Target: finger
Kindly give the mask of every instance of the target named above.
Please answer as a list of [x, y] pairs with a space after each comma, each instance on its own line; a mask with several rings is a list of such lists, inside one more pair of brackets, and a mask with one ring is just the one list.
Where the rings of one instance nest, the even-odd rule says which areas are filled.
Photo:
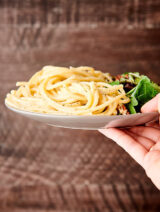
[[143, 126], [139, 126], [137, 127], [133, 127], [128, 130], [130, 131], [137, 134], [138, 135], [148, 138], [154, 141], [155, 142], [156, 142], [160, 141], [160, 130], [156, 129], [157, 128]]
[[110, 128], [108, 129], [100, 129], [99, 131], [106, 136], [112, 139], [126, 151], [141, 165], [143, 166], [143, 161], [145, 154], [146, 156], [147, 151], [142, 145], [137, 142], [129, 135], [122, 130], [114, 128]]
[[155, 150], [159, 150], [160, 152], [160, 142], [158, 142], [149, 150], [151, 151]]
[[[144, 169], [146, 170], [146, 174], [151, 178], [152, 182], [156, 185], [159, 190], [160, 188], [160, 152], [159, 148], [156, 150], [154, 150], [154, 149], [150, 151], [146, 155], [144, 159]], [[155, 147], [157, 144], [156, 142], [156, 144]]]
[[153, 127], [159, 129], [160, 129], [160, 125], [156, 122], [148, 122], [150, 123], [146, 123], [145, 126], [148, 126]]
[[142, 106], [141, 111], [143, 113], [151, 112], [155, 112], [158, 111], [158, 99], [160, 98], [160, 94], [158, 94], [158, 95], [144, 105]]
[[148, 152], [153, 146], [154, 144], [155, 146], [155, 142], [153, 142], [153, 141], [149, 139], [136, 134], [127, 130], [126, 134], [127, 132], [131, 137], [132, 135], [132, 139], [133, 138], [143, 146], [144, 146], [144, 147]]
[[159, 178], [160, 174], [160, 142], [157, 142], [150, 150], [146, 155], [144, 159], [144, 168], [146, 171], [146, 175], [147, 173], [148, 177], [150, 177], [153, 182], [157, 187], [159, 190], [160, 188], [160, 176]]

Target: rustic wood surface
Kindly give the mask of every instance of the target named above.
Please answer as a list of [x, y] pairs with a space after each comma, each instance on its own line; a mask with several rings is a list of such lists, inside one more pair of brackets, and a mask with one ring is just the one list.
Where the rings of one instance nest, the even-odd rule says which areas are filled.
[[51, 127], [25, 118], [15, 114], [4, 107], [4, 100], [6, 93], [15, 87], [15, 81], [26, 80], [44, 65], [49, 64], [63, 66], [71, 66], [88, 65], [113, 74], [121, 73], [125, 71], [137, 71], [146, 74], [156, 82], [160, 82], [160, 0], [93, 0], [67, 0], [28, 0], [24, 1], [18, 0], [0, 0], [0, 7], [0, 111], [0, 211], [13, 212], [25, 211], [30, 212], [54, 211], [64, 212], [68, 211], [85, 212], [99, 211], [106, 212], [135, 212], [139, 211], [156, 212], [160, 211], [160, 193], [146, 176], [143, 169], [130, 158], [123, 150], [110, 140], [101, 135], [96, 131], [73, 130]]

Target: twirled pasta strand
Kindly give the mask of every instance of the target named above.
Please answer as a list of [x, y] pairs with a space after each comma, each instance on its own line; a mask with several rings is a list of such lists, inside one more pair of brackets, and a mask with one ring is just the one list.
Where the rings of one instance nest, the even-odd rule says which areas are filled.
[[96, 115], [100, 114], [109, 115], [116, 115], [118, 107], [129, 102], [130, 101], [125, 92], [122, 85], [111, 85], [108, 83], [112, 82], [112, 77], [107, 73], [102, 73], [101, 71], [97, 71], [90, 67], [67, 68], [51, 66], [45, 66], [42, 70], [34, 74], [28, 82], [18, 82], [16, 86], [20, 86], [17, 90], [13, 90], [6, 98], [6, 103], [11, 106], [19, 109], [29, 111], [43, 113], [57, 114], [80, 115]]

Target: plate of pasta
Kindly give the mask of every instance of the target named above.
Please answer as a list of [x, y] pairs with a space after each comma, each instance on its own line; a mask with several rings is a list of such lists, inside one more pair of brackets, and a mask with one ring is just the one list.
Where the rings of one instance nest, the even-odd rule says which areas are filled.
[[45, 66], [31, 77], [29, 81], [17, 82], [18, 90], [13, 90], [7, 94], [5, 101], [6, 106], [13, 111], [29, 118], [55, 126], [77, 129], [97, 129], [105, 127], [103, 126], [114, 127], [127, 127], [135, 125], [140, 125], [158, 119], [158, 113], [140, 113], [141, 106], [158, 94], [160, 91], [160, 86], [157, 84], [152, 82], [147, 76], [141, 75], [137, 72], [130, 72], [115, 76], [112, 76], [108, 73], [102, 72], [91, 67], [83, 66], [77, 68], [73, 67], [68, 68], [52, 66]]

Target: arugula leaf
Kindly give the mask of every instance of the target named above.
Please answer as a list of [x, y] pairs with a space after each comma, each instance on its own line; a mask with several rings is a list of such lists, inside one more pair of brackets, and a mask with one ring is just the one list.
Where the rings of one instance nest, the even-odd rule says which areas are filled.
[[134, 107], [130, 102], [128, 105], [127, 103], [127, 109], [129, 110], [130, 114], [136, 114], [136, 111]]
[[121, 83], [117, 80], [115, 81], [114, 81], [108, 84], [113, 85], [119, 85]]
[[158, 91], [159, 94], [160, 92], [160, 86], [157, 84], [152, 82], [152, 86], [154, 89]]
[[136, 87], [134, 87], [134, 88], [130, 90], [127, 94], [128, 96], [132, 96], [130, 95], [135, 91]]
[[136, 113], [136, 109], [135, 108], [138, 104], [138, 102], [136, 98], [134, 97], [136, 96], [131, 96], [130, 99], [130, 101], [127, 106], [128, 109], [131, 114], [135, 114]]
[[141, 78], [137, 86], [127, 93], [127, 94], [131, 100], [129, 104], [127, 106], [131, 114], [138, 112], [140, 112], [140, 109], [142, 105], [143, 105], [150, 100], [155, 96], [158, 94], [158, 89], [160, 89], [160, 87], [156, 84], [152, 83], [149, 78], [145, 76], [141, 76]]

